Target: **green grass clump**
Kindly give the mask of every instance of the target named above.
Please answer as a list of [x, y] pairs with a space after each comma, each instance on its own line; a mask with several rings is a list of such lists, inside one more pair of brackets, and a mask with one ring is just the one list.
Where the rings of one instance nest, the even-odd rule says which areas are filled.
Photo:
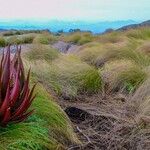
[[[80, 61], [77, 57], [70, 55], [69, 57], [69, 55], [65, 57], [63, 56], [53, 62], [54, 67], [55, 65], [55, 70], [54, 68], [57, 78], [58, 83], [59, 81], [61, 91], [62, 93], [64, 92], [67, 96], [70, 93], [74, 95], [75, 96], [79, 93], [85, 92], [89, 93], [94, 92], [96, 92], [101, 89], [101, 79], [99, 75], [98, 74], [97, 70], [83, 62]], [[69, 86], [66, 86], [67, 85]]]
[[119, 72], [118, 78], [118, 82], [117, 80], [115, 86], [119, 85], [117, 84], [123, 85], [121, 86], [127, 90], [127, 91], [131, 92], [138, 88], [140, 84], [141, 85], [147, 78], [147, 75], [145, 71], [143, 71], [140, 67], [136, 66], [135, 66], [133, 67], [132, 67], [127, 70], [120, 73]]
[[14, 124], [10, 125], [6, 128], [0, 128], [0, 149], [3, 150], [27, 150], [25, 149], [34, 150], [47, 150], [64, 149], [68, 146], [65, 142], [71, 143], [75, 143], [78, 142], [68, 119], [60, 107], [53, 102], [50, 97], [45, 90], [42, 85], [38, 85], [37, 89], [36, 91], [38, 95], [35, 100], [32, 106], [34, 109], [35, 107], [35, 113], [27, 120], [23, 122], [18, 124]]
[[82, 45], [87, 43], [92, 42], [93, 38], [92, 34], [87, 32], [88, 33], [84, 32], [74, 32], [76, 33], [72, 33], [64, 37], [63, 40], [66, 42], [70, 42], [75, 44]]
[[28, 44], [32, 43], [35, 37], [33, 36], [35, 35], [24, 35], [26, 36], [22, 36], [21, 39], [21, 43], [24, 44]]
[[103, 64], [107, 62], [108, 61], [115, 60], [119, 60], [126, 59], [131, 61], [142, 67], [149, 66], [150, 64], [150, 57], [147, 55], [135, 49], [138, 47], [136, 46], [132, 43], [130, 43], [126, 46], [121, 48], [119, 47], [117, 48], [112, 46], [112, 48], [106, 46], [102, 52], [100, 53], [95, 61], [96, 64]]
[[59, 56], [59, 52], [51, 47], [47, 45], [37, 44], [33, 44], [30, 49], [31, 50], [26, 53], [26, 57], [30, 60], [42, 60], [51, 61], [55, 59]]
[[[15, 35], [15, 31], [7, 31], [3, 33], [3, 36], [11, 36]], [[18, 30], [18, 32], [19, 32], [19, 31]]]
[[124, 41], [127, 39], [125, 37], [117, 32], [111, 32], [113, 33], [109, 33], [102, 35], [96, 37], [96, 41], [100, 42], [101, 43], [119, 43]]
[[37, 35], [33, 41], [33, 43], [38, 43], [47, 45], [56, 41], [56, 37], [54, 35], [45, 33], [46, 34], [41, 34]]
[[6, 42], [4, 38], [2, 37], [0, 37], [0, 47], [5, 47], [6, 46]]
[[[75, 97], [80, 93], [86, 92], [89, 93], [96, 92], [101, 89], [101, 79], [99, 75], [97, 70], [85, 63], [80, 61], [77, 57], [70, 55], [66, 56], [61, 56], [56, 59], [51, 63], [48, 63], [44, 61], [40, 60], [36, 62], [31, 64], [32, 69], [35, 75], [37, 76], [39, 80], [45, 83], [50, 87], [59, 95], [64, 95], [70, 97]], [[40, 65], [40, 66], [38, 65], [39, 63]]]
[[139, 51], [134, 50], [130, 49], [123, 49], [125, 50], [120, 50], [116, 51], [116, 55], [114, 54], [113, 54], [116, 58], [123, 59], [128, 59], [134, 62], [138, 65], [143, 66], [149, 66], [150, 64], [150, 57], [149, 57], [145, 54]]
[[100, 88], [101, 89], [102, 84], [102, 80], [100, 75], [98, 73], [96, 69], [92, 69], [84, 73], [83, 76], [79, 77], [78, 81], [79, 80], [80, 81], [81, 79], [81, 86], [80, 84], [81, 88], [81, 92], [83, 89], [83, 93], [85, 90], [85, 92], [87, 91], [89, 93], [97, 92]]
[[141, 45], [136, 49], [139, 51], [144, 53], [145, 54], [149, 55], [150, 57], [150, 42], [148, 41], [145, 42], [141, 44], [143, 45]]
[[100, 69], [104, 83], [104, 84], [108, 85], [108, 88], [113, 89], [125, 89], [129, 92], [131, 92], [138, 88], [138, 86], [144, 82], [147, 79], [148, 75], [144, 68], [142, 68], [136, 64], [129, 60], [125, 59], [123, 61], [123, 59], [121, 60], [114, 60], [110, 62], [107, 62], [102, 69]]
[[12, 45], [21, 44], [22, 42], [22, 40], [17, 36], [11, 36], [7, 38], [6, 39], [7, 45]]
[[132, 29], [127, 32], [126, 35], [127, 37], [136, 39], [141, 40], [145, 40], [150, 38], [150, 28], [148, 27], [145, 27], [137, 29]]
[[83, 61], [87, 62], [89, 64], [95, 64], [95, 61], [100, 54], [101, 56], [103, 49], [104, 49], [102, 45], [98, 43], [92, 43], [94, 42], [86, 44], [77, 51], [75, 52], [76, 56], [77, 56]]
[[16, 35], [5, 37], [6, 43], [8, 45], [24, 44], [28, 44], [32, 43], [35, 35], [33, 34], [27, 34], [23, 35]]

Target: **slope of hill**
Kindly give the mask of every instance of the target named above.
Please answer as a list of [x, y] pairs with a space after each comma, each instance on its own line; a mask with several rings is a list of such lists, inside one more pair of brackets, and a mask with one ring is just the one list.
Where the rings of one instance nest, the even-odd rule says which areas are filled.
[[[8, 144], [8, 148], [16, 148], [17, 145], [21, 149], [28, 149], [34, 150], [36, 145], [37, 150], [41, 150], [41, 146], [45, 146], [48, 150], [55, 149], [77, 149], [94, 150], [98, 149], [113, 150], [119, 149], [132, 150], [150, 150], [150, 72], [150, 26], [144, 26], [124, 31], [115, 31], [100, 35], [95, 35], [89, 32], [78, 32], [67, 34], [63, 33], [56, 35], [48, 32], [19, 34], [12, 35], [8, 34], [0, 35], [0, 42], [1, 46], [5, 46], [9, 44], [23, 44], [23, 62], [27, 68], [32, 67], [32, 82], [38, 82], [38, 86], [36, 90], [38, 94], [36, 101], [32, 106], [37, 111], [31, 118], [20, 124], [9, 126], [8, 128], [0, 130], [0, 148], [5, 148]], [[21, 137], [22, 131], [29, 135], [33, 135], [32, 128], [36, 136], [37, 142], [34, 137], [28, 138], [25, 136]], [[75, 49], [67, 53], [68, 45], [76, 45]], [[63, 52], [60, 46], [65, 44]]]
[[134, 29], [139, 27], [143, 27], [150, 26], [150, 20], [146, 21], [145, 21], [141, 23], [137, 24], [133, 24], [121, 27], [122, 28], [116, 29], [119, 31], [123, 31], [131, 29]]

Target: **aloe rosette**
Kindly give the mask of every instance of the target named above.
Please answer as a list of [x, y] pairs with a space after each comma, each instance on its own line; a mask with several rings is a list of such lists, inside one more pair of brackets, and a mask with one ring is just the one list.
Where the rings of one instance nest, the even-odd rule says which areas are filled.
[[11, 58], [10, 51], [10, 46], [8, 46], [6, 50], [6, 53], [3, 52], [1, 61], [0, 66], [0, 126], [5, 126], [10, 123], [17, 123], [25, 120], [28, 116], [32, 114], [34, 110], [32, 110], [28, 111], [29, 108], [31, 104], [35, 97], [35, 95], [33, 95], [33, 90], [34, 92], [35, 84], [30, 90], [29, 83], [30, 71], [29, 69], [28, 74], [26, 78], [22, 61], [20, 54], [21, 54], [21, 47], [17, 47], [17, 50], [13, 58]]

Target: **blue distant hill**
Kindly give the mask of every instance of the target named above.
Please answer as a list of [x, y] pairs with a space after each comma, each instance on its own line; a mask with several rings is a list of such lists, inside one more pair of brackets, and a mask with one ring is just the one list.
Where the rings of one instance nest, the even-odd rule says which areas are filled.
[[132, 20], [122, 21], [108, 21], [102, 22], [96, 21], [90, 22], [92, 21], [67, 21], [49, 20], [41, 20], [43, 21], [35, 20], [3, 20], [1, 21], [0, 22], [0, 30], [8, 30], [12, 29], [21, 30], [40, 30], [47, 29], [51, 31], [52, 32], [56, 32], [60, 30], [64, 30], [62, 31], [67, 32], [71, 29], [79, 29], [83, 31], [91, 31], [94, 33], [101, 33], [105, 31], [105, 30], [109, 28], [116, 29], [120, 28], [123, 26], [128, 26], [126, 25], [140, 23]]

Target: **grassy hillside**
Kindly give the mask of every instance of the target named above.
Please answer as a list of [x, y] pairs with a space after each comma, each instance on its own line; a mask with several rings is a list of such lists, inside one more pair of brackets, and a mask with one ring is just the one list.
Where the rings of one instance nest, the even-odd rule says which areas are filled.
[[[150, 118], [149, 107], [150, 93], [149, 89], [150, 85], [150, 27], [132, 29], [125, 31], [115, 31], [101, 35], [94, 35], [84, 32], [78, 32], [66, 34], [54, 35], [50, 33], [28, 33], [20, 35], [0, 35], [0, 47], [10, 44], [17, 44], [30, 45], [29, 50], [23, 51], [23, 61], [27, 69], [31, 66], [32, 74], [32, 82], [39, 82], [36, 91], [38, 95], [32, 106], [36, 110], [34, 114], [24, 122], [16, 125], [11, 125], [6, 128], [0, 128], [0, 148], [11, 150], [16, 149], [20, 150], [29, 149], [33, 150], [60, 149], [64, 149], [69, 146], [79, 143], [70, 121], [59, 105], [64, 106], [74, 106], [81, 108], [90, 114], [92, 111], [93, 119], [82, 121], [73, 125], [78, 129], [79, 139], [83, 144], [84, 149], [89, 148], [89, 138], [91, 145], [98, 149], [102, 147], [105, 149], [123, 149], [128, 150], [133, 149], [150, 149], [150, 125], [149, 127]], [[61, 41], [77, 45], [79, 46], [71, 53], [64, 54], [53, 48], [53, 42]], [[55, 98], [58, 99], [56, 105]], [[79, 127], [84, 131], [82, 132]]]

